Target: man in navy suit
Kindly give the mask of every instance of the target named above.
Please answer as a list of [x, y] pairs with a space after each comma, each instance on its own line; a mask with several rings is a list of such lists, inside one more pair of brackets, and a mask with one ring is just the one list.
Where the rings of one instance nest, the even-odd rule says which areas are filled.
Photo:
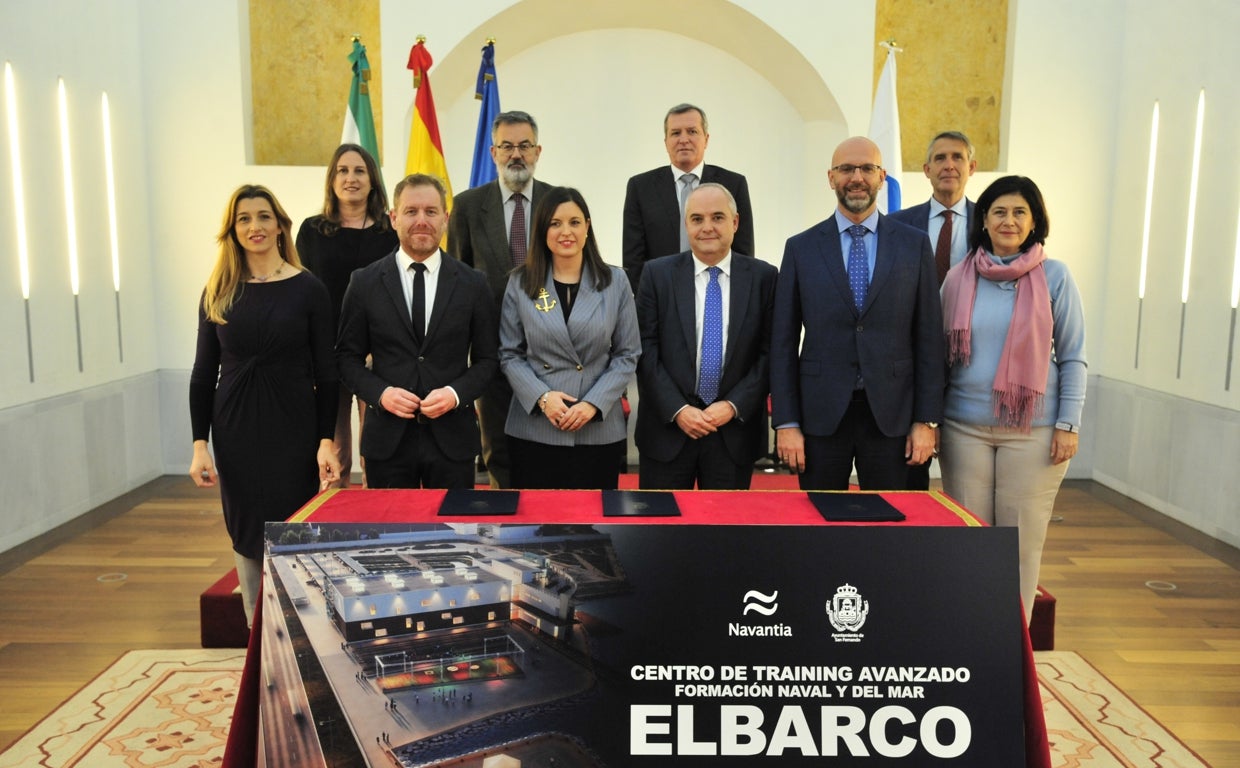
[[[890, 218], [925, 232], [934, 251], [938, 284], [941, 286], [948, 269], [964, 259], [967, 253], [968, 227], [973, 215], [974, 203], [965, 197], [965, 186], [977, 167], [973, 147], [964, 133], [957, 131], [945, 131], [934, 136], [928, 147], [923, 170], [932, 185], [932, 197], [929, 201], [891, 214]], [[909, 468], [909, 487], [913, 490], [928, 490], [930, 461]]]
[[[494, 300], [495, 317], [499, 317], [509, 274], [522, 261], [529, 246], [529, 228], [535, 205], [552, 185], [533, 178], [541, 152], [536, 121], [524, 111], [506, 111], [493, 120], [491, 155], [498, 172], [497, 180], [463, 192], [455, 197], [449, 228], [448, 247], [454, 257], [486, 274]], [[513, 393], [505, 376], [497, 375], [477, 403], [478, 416], [482, 432], [482, 454], [493, 488], [511, 488], [511, 461], [504, 427]]]
[[[965, 198], [965, 188], [976, 167], [973, 148], [966, 135], [958, 131], [946, 131], [936, 135], [929, 144], [923, 169], [932, 186], [932, 197], [927, 202], [890, 214], [891, 218], [927, 233], [931, 245], [935, 250], [937, 279], [940, 286], [948, 269], [963, 260], [966, 255], [969, 226], [973, 213], [974, 202]], [[938, 246], [942, 239], [943, 247]]]
[[771, 384], [777, 455], [800, 475], [800, 486], [807, 490], [847, 490], [854, 461], [861, 489], [906, 489], [909, 466], [925, 462], [932, 454], [942, 413], [945, 370], [941, 312], [932, 252], [924, 234], [877, 213], [877, 195], [885, 180], [880, 150], [869, 138], [853, 137], [840, 144], [834, 152], [828, 180], [839, 201], [835, 215], [788, 240], [778, 278], [771, 347]]
[[[647, 262], [637, 295], [637, 312], [643, 350], [638, 365], [639, 407], [635, 438], [640, 454], [640, 488], [648, 489], [707, 489], [749, 489], [755, 459], [765, 452], [770, 333], [777, 269], [732, 247], [740, 221], [735, 200], [721, 184], [706, 182], [692, 192], [685, 207], [691, 250]], [[705, 339], [711, 335], [707, 325], [712, 316], [722, 337], [716, 337], [719, 366], [710, 373]], [[718, 290], [718, 315], [707, 311], [712, 275]]]
[[720, 183], [734, 196], [740, 221], [734, 240], [735, 250], [746, 255], [754, 254], [753, 220], [747, 182], [744, 176], [720, 167], [704, 164], [704, 156], [709, 139], [707, 118], [700, 108], [690, 104], [680, 104], [669, 109], [664, 121], [664, 136], [670, 164], [631, 177], [627, 185], [623, 217], [622, 250], [624, 267], [635, 293], [638, 289], [641, 273], [646, 262], [659, 257], [690, 250], [684, 225], [684, 202], [689, 192], [701, 183]]
[[360, 449], [367, 462], [368, 487], [472, 488], [479, 438], [473, 402], [498, 373], [498, 325], [485, 275], [445, 255], [438, 246], [448, 225], [444, 184], [430, 175], [416, 174], [404, 179], [395, 187], [391, 217], [401, 245], [393, 253], [353, 273], [343, 299], [336, 357], [344, 384], [369, 405]]

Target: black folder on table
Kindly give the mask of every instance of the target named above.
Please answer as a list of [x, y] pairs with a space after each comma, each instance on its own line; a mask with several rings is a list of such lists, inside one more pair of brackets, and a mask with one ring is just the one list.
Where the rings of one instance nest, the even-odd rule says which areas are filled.
[[831, 522], [879, 522], [904, 521], [907, 517], [877, 493], [835, 492], [807, 492], [808, 497], [825, 520]]
[[438, 513], [439, 516], [507, 516], [516, 514], [520, 492], [515, 490], [448, 489]]
[[672, 491], [665, 491], [602, 490], [604, 517], [656, 517], [681, 516]]

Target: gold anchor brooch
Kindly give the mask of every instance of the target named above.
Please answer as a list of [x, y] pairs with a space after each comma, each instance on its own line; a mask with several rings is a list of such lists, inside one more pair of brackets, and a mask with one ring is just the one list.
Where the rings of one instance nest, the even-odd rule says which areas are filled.
[[548, 301], [550, 295], [545, 287], [540, 289], [535, 304], [536, 309], [542, 312], [548, 312], [555, 308], [558, 303], [554, 300]]

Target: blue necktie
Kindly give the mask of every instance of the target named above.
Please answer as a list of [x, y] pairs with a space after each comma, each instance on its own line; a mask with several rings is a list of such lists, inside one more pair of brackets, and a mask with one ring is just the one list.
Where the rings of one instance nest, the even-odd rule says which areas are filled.
[[721, 373], [723, 352], [722, 335], [722, 294], [719, 277], [722, 271], [718, 266], [708, 267], [709, 279], [705, 296], [698, 395], [707, 406], [717, 399]]
[[857, 224], [848, 228], [848, 232], [852, 239], [849, 251], [847, 266], [850, 287], [853, 295], [855, 307], [859, 310], [863, 307], [868, 291], [869, 275], [867, 254], [864, 242], [864, 237], [868, 230], [862, 225]]

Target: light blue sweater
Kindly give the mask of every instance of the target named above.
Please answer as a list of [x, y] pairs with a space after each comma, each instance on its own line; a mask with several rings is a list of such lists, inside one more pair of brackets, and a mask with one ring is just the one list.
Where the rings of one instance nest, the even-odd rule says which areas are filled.
[[[968, 366], [957, 363], [950, 367], [945, 402], [945, 417], [952, 420], [975, 425], [997, 426], [992, 397], [994, 379], [1008, 331], [1015, 301], [1015, 281], [995, 282], [980, 277], [972, 314], [971, 360]], [[1033, 420], [1033, 426], [1051, 426], [1061, 421], [1080, 427], [1086, 387], [1085, 326], [1080, 295], [1065, 264], [1048, 258], [1044, 263], [1050, 296], [1053, 322], [1053, 345], [1042, 414]]]

